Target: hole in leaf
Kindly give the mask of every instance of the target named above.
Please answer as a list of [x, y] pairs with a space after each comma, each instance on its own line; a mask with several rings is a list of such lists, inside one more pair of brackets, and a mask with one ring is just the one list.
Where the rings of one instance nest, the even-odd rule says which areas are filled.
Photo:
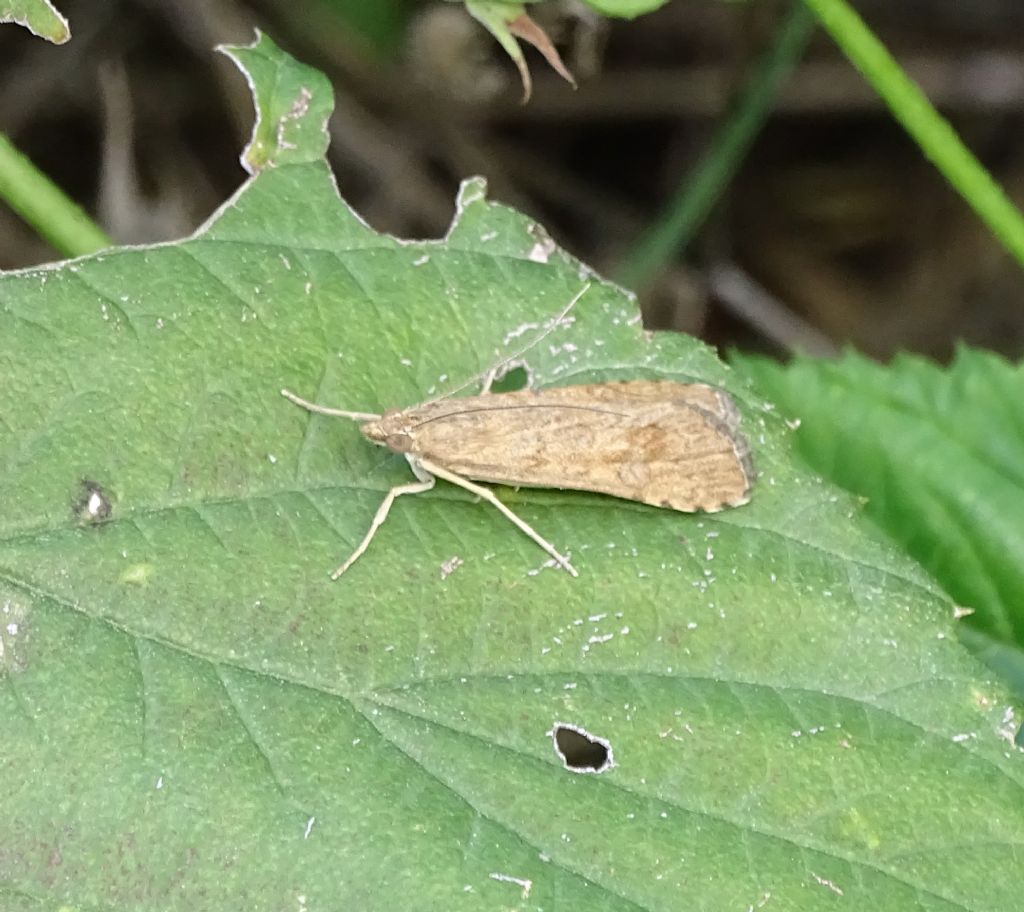
[[600, 773], [614, 766], [613, 755], [610, 742], [570, 723], [555, 723], [550, 732], [554, 748], [568, 771], [579, 773]]
[[498, 393], [513, 392], [527, 388], [529, 384], [529, 375], [525, 366], [521, 365], [511, 366], [502, 374], [495, 379], [491, 386], [491, 392]]
[[110, 497], [101, 485], [88, 479], [82, 479], [75, 499], [72, 506], [73, 511], [77, 519], [81, 522], [89, 524], [101, 523], [109, 519], [112, 513], [112, 502]]

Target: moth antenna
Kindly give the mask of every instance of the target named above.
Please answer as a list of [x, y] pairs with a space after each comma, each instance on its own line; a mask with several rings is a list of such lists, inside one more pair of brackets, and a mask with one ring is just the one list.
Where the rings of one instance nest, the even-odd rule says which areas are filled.
[[358, 421], [368, 421], [380, 419], [382, 415], [350, 411], [325, 407], [307, 401], [286, 389], [281, 389], [281, 395], [296, 405], [310, 412], [336, 417], [343, 417]]
[[489, 373], [494, 372], [514, 361], [538, 344], [559, 326], [563, 320], [582, 298], [591, 287], [592, 283], [588, 281], [583, 287], [554, 318], [549, 326], [542, 331], [538, 336], [521, 348], [490, 367], [459, 385], [423, 403], [423, 405], [429, 405], [447, 398], [486, 377]]

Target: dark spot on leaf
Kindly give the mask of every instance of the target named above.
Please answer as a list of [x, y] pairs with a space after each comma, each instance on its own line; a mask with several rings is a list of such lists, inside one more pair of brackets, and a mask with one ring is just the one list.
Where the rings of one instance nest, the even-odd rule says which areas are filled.
[[1020, 748], [1024, 748], [1024, 723], [1018, 728], [1017, 734], [1014, 739], [1014, 743], [1016, 747]]
[[113, 503], [110, 495], [103, 486], [96, 482], [88, 479], [81, 479], [72, 506], [74, 516], [77, 521], [87, 524], [98, 524], [110, 519], [113, 509]]
[[567, 723], [555, 723], [550, 732], [554, 748], [567, 770], [579, 773], [601, 773], [614, 766], [612, 751], [610, 742], [588, 732], [583, 728]]

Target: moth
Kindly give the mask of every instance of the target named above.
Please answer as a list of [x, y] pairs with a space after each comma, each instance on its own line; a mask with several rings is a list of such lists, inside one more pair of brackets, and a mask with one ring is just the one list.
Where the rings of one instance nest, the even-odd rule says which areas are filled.
[[[705, 384], [655, 380], [622, 381], [497, 393], [488, 391], [497, 369], [491, 368], [479, 395], [434, 400], [379, 415], [322, 407], [283, 389], [281, 395], [310, 412], [360, 421], [364, 438], [405, 456], [416, 480], [392, 488], [381, 503], [366, 535], [346, 561], [331, 576], [336, 580], [364, 553], [398, 496], [426, 492], [440, 479], [464, 488], [492, 505], [550, 555], [555, 562], [575, 578], [577, 571], [564, 555], [478, 481], [521, 487], [588, 491], [684, 512], [712, 512], [747, 503], [754, 476], [749, 446], [738, 429], [740, 415], [727, 392]], [[539, 338], [498, 366], [508, 364], [552, 330], [587, 290], [587, 285]]]

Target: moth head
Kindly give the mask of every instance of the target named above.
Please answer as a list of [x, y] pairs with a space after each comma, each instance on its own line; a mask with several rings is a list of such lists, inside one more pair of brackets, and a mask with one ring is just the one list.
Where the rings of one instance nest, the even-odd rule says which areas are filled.
[[386, 447], [397, 453], [406, 453], [412, 450], [413, 438], [409, 433], [404, 421], [400, 420], [400, 413], [387, 413], [379, 419], [364, 423], [360, 429], [363, 435], [373, 443]]

